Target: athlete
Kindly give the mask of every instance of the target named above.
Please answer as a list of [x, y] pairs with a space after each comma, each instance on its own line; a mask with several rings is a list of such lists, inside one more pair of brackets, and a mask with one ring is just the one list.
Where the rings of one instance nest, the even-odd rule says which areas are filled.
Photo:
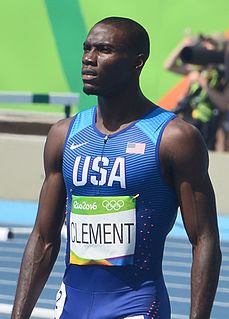
[[24, 253], [12, 315], [13, 319], [28, 319], [52, 269], [59, 251], [62, 225], [66, 219], [67, 227], [66, 266], [62, 284], [57, 294], [55, 318], [66, 319], [140, 319], [153, 318], [167, 319], [171, 318], [170, 304], [162, 273], [163, 250], [166, 237], [174, 223], [179, 205], [187, 234], [193, 249], [193, 259], [191, 281], [191, 296], [190, 319], [209, 319], [217, 285], [221, 259], [214, 193], [208, 174], [208, 154], [204, 142], [196, 129], [172, 113], [160, 108], [145, 97], [140, 89], [139, 80], [140, 74], [149, 54], [149, 37], [144, 28], [136, 22], [126, 18], [112, 17], [101, 20], [90, 31], [85, 41], [82, 68], [83, 89], [86, 94], [98, 95], [98, 105], [80, 113], [72, 118], [62, 120], [53, 126], [48, 135], [44, 152], [45, 178], [40, 197], [37, 218]]

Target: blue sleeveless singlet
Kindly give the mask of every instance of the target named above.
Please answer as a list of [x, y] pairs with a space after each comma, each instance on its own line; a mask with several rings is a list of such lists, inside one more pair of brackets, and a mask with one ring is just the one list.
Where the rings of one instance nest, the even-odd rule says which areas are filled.
[[[170, 319], [170, 307], [166, 288], [164, 284], [162, 272], [162, 261], [165, 238], [175, 222], [178, 205], [178, 201], [175, 193], [166, 182], [161, 172], [159, 157], [159, 150], [161, 138], [164, 128], [176, 115], [158, 107], [154, 107], [146, 116], [118, 132], [107, 136], [99, 131], [96, 127], [96, 107], [76, 114], [71, 123], [64, 147], [63, 170], [67, 193], [67, 210], [66, 214], [67, 232], [66, 267], [62, 287], [57, 294], [66, 297], [57, 305], [58, 311], [55, 318], [68, 319], [94, 319], [151, 318]], [[135, 207], [119, 213], [126, 198], [133, 200]], [[95, 209], [97, 198], [101, 198], [101, 206], [105, 211], [98, 214]], [[123, 253], [122, 246], [126, 239], [131, 248], [127, 253]], [[96, 248], [91, 249], [92, 242]], [[91, 216], [90, 209], [95, 211]], [[81, 209], [79, 215], [77, 209]]]

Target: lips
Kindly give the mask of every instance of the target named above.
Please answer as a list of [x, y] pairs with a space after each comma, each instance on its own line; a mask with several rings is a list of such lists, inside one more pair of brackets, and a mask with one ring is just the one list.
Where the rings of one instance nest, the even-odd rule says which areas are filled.
[[91, 69], [83, 69], [82, 72], [82, 78], [85, 82], [85, 80], [91, 80], [93, 79], [97, 76], [97, 72], [95, 70]]

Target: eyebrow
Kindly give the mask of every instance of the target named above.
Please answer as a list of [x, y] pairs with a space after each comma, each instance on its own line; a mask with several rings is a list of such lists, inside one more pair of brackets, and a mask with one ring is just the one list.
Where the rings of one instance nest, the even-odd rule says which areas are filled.
[[104, 46], [115, 47], [109, 42], [105, 42], [99, 41], [101, 42], [95, 42], [91, 44], [91, 43], [86, 41], [82, 44], [85, 46], [89, 45], [98, 46]]
[[88, 46], [94, 46], [98, 48], [99, 47], [107, 46], [108, 47], [111, 49], [116, 50], [116, 51], [118, 50], [122, 51], [127, 49], [126, 48], [124, 44], [123, 45], [119, 44], [121, 45], [115, 45], [115, 47], [112, 43], [104, 41], [98, 41], [100, 42], [91, 43], [86, 41], [83, 43], [83, 47]]

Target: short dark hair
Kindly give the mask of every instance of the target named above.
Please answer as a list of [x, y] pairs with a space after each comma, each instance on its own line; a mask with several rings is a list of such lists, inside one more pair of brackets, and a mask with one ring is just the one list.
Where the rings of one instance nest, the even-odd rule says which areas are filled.
[[128, 32], [127, 33], [131, 47], [135, 50], [137, 54], [143, 53], [146, 61], [149, 56], [150, 52], [150, 43], [149, 36], [147, 32], [144, 27], [137, 22], [129, 18], [121, 17], [108, 17], [103, 19], [96, 23], [96, 25], [101, 24], [108, 24], [118, 28], [119, 29], [123, 29]]

